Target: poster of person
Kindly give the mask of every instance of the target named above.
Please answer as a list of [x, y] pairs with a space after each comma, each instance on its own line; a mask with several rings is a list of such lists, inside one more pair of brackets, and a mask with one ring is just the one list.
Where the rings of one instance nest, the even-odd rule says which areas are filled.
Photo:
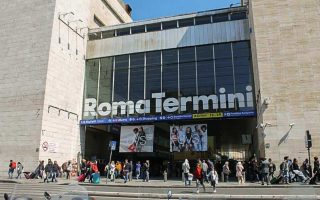
[[123, 126], [121, 127], [120, 140], [119, 152], [153, 152], [154, 131], [154, 125], [139, 125], [135, 126]]
[[193, 152], [200, 151], [207, 151], [207, 144], [208, 140], [207, 133], [207, 124], [191, 124], [193, 125], [188, 125], [170, 126], [170, 152], [176, 152], [195, 151]]

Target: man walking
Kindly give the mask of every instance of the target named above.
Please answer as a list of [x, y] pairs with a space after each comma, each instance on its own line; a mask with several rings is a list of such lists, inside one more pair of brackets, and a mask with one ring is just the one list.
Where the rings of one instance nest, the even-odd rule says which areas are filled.
[[270, 181], [273, 177], [274, 179], [274, 173], [276, 170], [276, 165], [273, 163], [271, 158], [269, 158], [268, 162], [269, 160], [269, 179]]
[[128, 181], [130, 172], [131, 170], [131, 165], [128, 161], [128, 159], [125, 159], [124, 168], [123, 166], [124, 179], [124, 183], [126, 183]]
[[23, 165], [19, 162], [18, 161], [17, 168], [17, 175], [16, 179], [20, 179], [19, 178], [21, 179], [21, 175], [23, 171]]
[[267, 158], [263, 158], [262, 157], [260, 166], [261, 172], [260, 170], [261, 176], [261, 185], [264, 185], [264, 182], [268, 183], [266, 184], [269, 185], [269, 162], [265, 159]]
[[48, 181], [46, 182], [49, 183], [49, 178], [52, 178], [53, 168], [53, 164], [51, 160], [52, 159], [48, 159], [48, 163], [45, 167], [45, 171], [46, 177], [45, 176], [44, 182]]
[[138, 180], [140, 176], [141, 170], [141, 165], [139, 160], [136, 164], [135, 168], [136, 176], [137, 181]]
[[149, 160], [145, 160], [147, 161], [143, 164], [144, 169], [144, 173], [143, 182], [150, 182], [149, 178], [150, 174], [149, 175], [150, 164]]
[[185, 186], [187, 186], [187, 182], [188, 180], [188, 185], [191, 185], [191, 182], [188, 177], [189, 177], [190, 167], [188, 159], [185, 159], [185, 161], [182, 165], [182, 169], [184, 174]]
[[16, 167], [16, 163], [12, 160], [10, 160], [8, 173], [9, 177], [9, 179], [12, 179], [13, 177], [14, 170]]
[[208, 176], [208, 164], [204, 161], [206, 160], [203, 160], [202, 165], [203, 174], [204, 180], [205, 181], [208, 183], [209, 182], [208, 179], [207, 174]]
[[284, 160], [281, 165], [280, 169], [283, 176], [283, 181], [285, 184], [289, 184], [289, 167], [288, 158], [290, 157], [286, 156], [285, 155]]

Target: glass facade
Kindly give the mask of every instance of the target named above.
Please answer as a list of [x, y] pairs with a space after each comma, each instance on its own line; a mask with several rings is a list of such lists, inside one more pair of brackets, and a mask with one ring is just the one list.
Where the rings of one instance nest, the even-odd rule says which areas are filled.
[[[225, 43], [188, 47], [173, 49], [167, 49], [159, 51], [144, 52], [127, 55], [123, 55], [91, 60], [87, 60], [85, 83], [85, 98], [96, 98], [98, 103], [107, 102], [124, 102], [131, 101], [136, 102], [140, 100], [150, 100], [150, 111], [149, 115], [161, 115], [169, 114], [162, 109], [161, 113], [156, 112], [156, 99], [152, 97], [152, 93], [165, 92], [165, 98], [173, 97], [181, 101], [182, 98], [187, 97], [216, 95], [218, 98], [222, 95], [226, 95], [226, 105], [209, 106], [209, 109], [203, 110], [203, 102], [199, 101], [199, 110], [193, 109], [195, 102], [191, 103], [186, 102], [185, 109], [180, 108], [171, 114], [200, 113], [206, 112], [229, 111], [244, 111], [249, 108], [240, 105], [246, 105], [245, 99], [241, 98], [234, 98], [234, 102], [228, 102], [228, 94], [242, 93], [244, 96], [249, 91], [247, 87], [253, 86], [253, 79], [251, 63], [250, 41], [238, 41], [240, 42]], [[118, 111], [118, 116], [124, 117], [129, 114], [121, 115]], [[90, 119], [94, 117], [84, 117], [84, 119]], [[231, 104], [235, 106], [227, 106]]]

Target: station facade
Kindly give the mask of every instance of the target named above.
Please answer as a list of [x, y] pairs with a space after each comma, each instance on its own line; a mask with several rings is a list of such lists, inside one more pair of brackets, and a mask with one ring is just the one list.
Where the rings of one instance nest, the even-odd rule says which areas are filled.
[[[110, 150], [107, 145], [110, 141], [114, 141], [118, 144], [114, 154], [115, 159], [120, 159], [128, 158], [136, 161], [148, 159], [159, 165], [166, 162], [176, 164], [187, 158], [193, 159], [197, 158], [247, 160], [257, 151], [258, 142], [256, 126], [256, 102], [255, 97], [248, 15], [246, 7], [239, 7], [227, 9], [217, 10], [118, 25], [90, 31], [86, 67], [83, 113], [83, 119], [80, 123], [85, 130], [85, 158], [106, 158]], [[142, 135], [146, 135], [146, 142], [137, 141], [141, 133], [135, 133], [135, 128], [144, 130]], [[143, 145], [142, 149], [132, 149], [133, 142], [135, 146]]]

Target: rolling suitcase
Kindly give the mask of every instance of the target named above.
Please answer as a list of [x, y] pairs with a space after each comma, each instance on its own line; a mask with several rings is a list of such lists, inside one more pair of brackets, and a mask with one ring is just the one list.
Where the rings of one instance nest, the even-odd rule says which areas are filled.
[[92, 179], [93, 183], [97, 184], [100, 183], [100, 174], [98, 173], [93, 173], [92, 175]]
[[84, 182], [86, 177], [86, 175], [85, 174], [81, 174], [78, 178], [78, 182]]

